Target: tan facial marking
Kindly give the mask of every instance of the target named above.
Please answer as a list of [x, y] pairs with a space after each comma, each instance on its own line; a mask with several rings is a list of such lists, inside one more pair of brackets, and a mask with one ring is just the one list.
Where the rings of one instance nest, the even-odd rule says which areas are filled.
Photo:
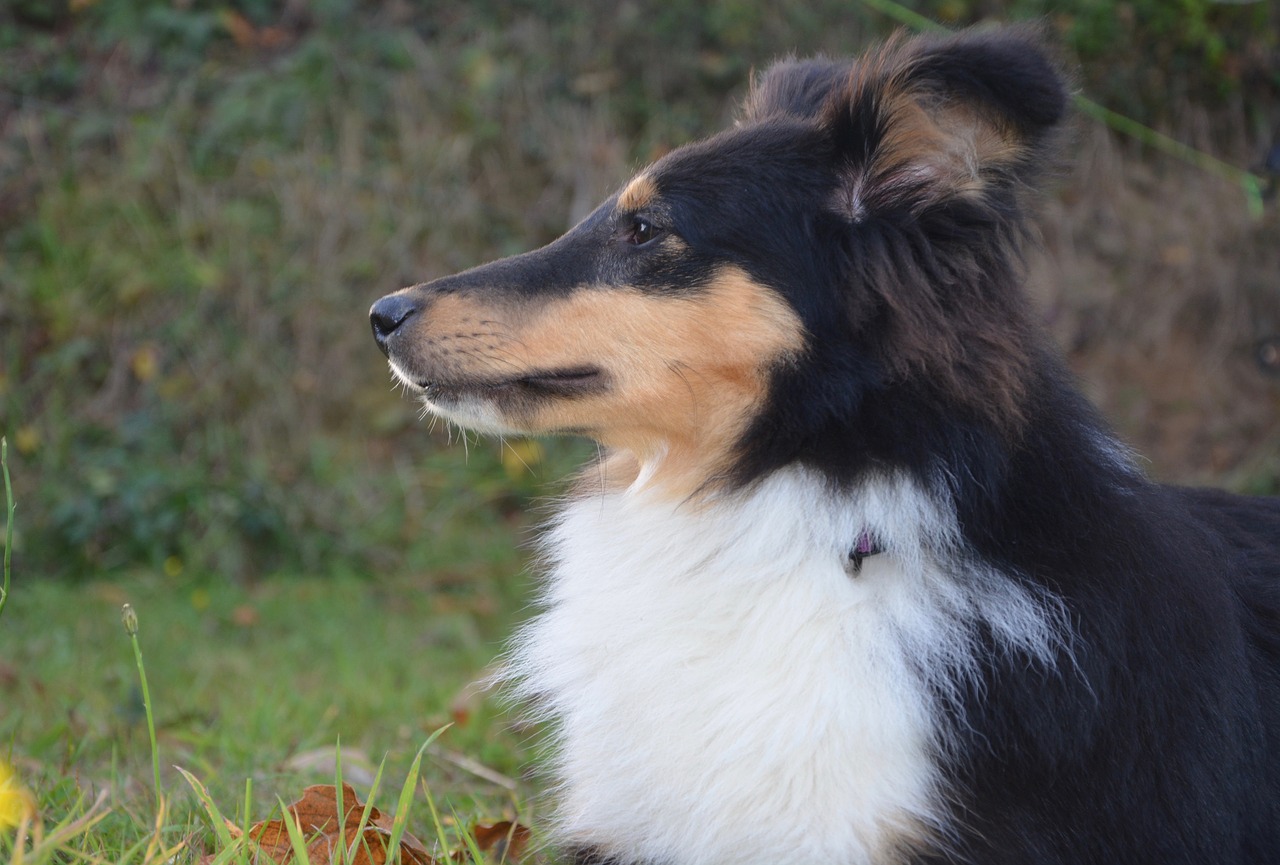
[[656, 185], [648, 174], [642, 173], [631, 180], [620, 195], [618, 201], [619, 210], [630, 212], [638, 211], [646, 207], [656, 194]]
[[[455, 376], [482, 379], [517, 376], [523, 372], [594, 367], [602, 370], [608, 384], [599, 391], [568, 397], [533, 398], [499, 406], [511, 427], [531, 433], [582, 431], [610, 448], [630, 455], [655, 484], [683, 498], [711, 484], [726, 469], [734, 447], [766, 397], [771, 367], [803, 350], [803, 328], [791, 308], [774, 293], [737, 268], [726, 267], [698, 292], [672, 296], [615, 288], [582, 288], [561, 299], [486, 309], [476, 295], [449, 295], [439, 298], [426, 316], [414, 349], [422, 365]], [[637, 472], [628, 468], [610, 474], [629, 482]], [[463, 314], [482, 324], [458, 327]]]

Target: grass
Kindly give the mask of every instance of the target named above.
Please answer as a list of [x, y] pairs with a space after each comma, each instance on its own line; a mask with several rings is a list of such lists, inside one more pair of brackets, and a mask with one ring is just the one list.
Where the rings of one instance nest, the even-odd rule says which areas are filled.
[[[362, 827], [386, 777], [403, 777], [388, 849], [408, 830], [434, 841], [435, 851], [478, 850], [468, 828], [476, 819], [531, 819], [519, 773], [528, 758], [525, 736], [496, 719], [492, 702], [478, 688], [526, 591], [512, 537], [522, 534], [519, 520], [503, 520], [501, 539], [450, 509], [439, 528], [456, 570], [391, 578], [284, 576], [257, 585], [198, 578], [165, 569], [82, 583], [22, 579], [12, 592], [9, 559], [5, 558], [4, 585], [9, 614], [0, 631], [0, 827], [0, 857], [24, 865], [68, 863], [194, 863], [209, 854], [217, 864], [256, 862], [247, 834], [252, 823], [277, 815], [309, 784], [351, 782], [365, 803]], [[527, 474], [546, 450], [524, 447], [502, 463], [511, 474]], [[7, 497], [6, 539], [14, 529], [7, 442], [0, 437], [0, 461]], [[307, 863], [307, 843], [299, 824], [284, 820], [298, 861]], [[353, 861], [356, 842], [335, 861]], [[456, 546], [461, 537], [472, 545], [465, 554]], [[233, 838], [223, 813], [240, 828]], [[477, 540], [490, 540], [492, 549], [476, 549]]]
[[[458, 826], [477, 818], [521, 817], [528, 788], [517, 779], [528, 756], [522, 736], [498, 720], [492, 700], [476, 698], [469, 689], [497, 653], [520, 592], [493, 594], [496, 583], [433, 586], [420, 579], [375, 582], [354, 578], [280, 578], [255, 588], [141, 576], [84, 585], [19, 581], [0, 640], [1, 740], [23, 783], [34, 791], [46, 823], [93, 824], [93, 831], [60, 843], [66, 852], [104, 862], [140, 861], [137, 845], [155, 836], [150, 756], [159, 753], [160, 787], [168, 806], [159, 835], [163, 849], [189, 838], [197, 850], [218, 845], [203, 811], [176, 767], [187, 769], [237, 825], [266, 818], [267, 812], [246, 814], [242, 805], [247, 782], [257, 803], [293, 800], [307, 784], [332, 783], [338, 770], [366, 796], [380, 765], [388, 778], [409, 777], [422, 742], [449, 724], [421, 766], [422, 780]], [[154, 706], [157, 738], [154, 753], [148, 739], [145, 701], [118, 610], [125, 601], [139, 609], [138, 635]], [[409, 830], [422, 837], [437, 836], [424, 803], [418, 800], [407, 817]], [[457, 764], [484, 766], [484, 777]], [[380, 808], [393, 811], [394, 801], [379, 801]], [[0, 857], [7, 841], [0, 831]]]
[[8, 465], [8, 442], [7, 437], [0, 437], [0, 470], [2, 470], [6, 504], [5, 511], [5, 541], [3, 559], [3, 584], [0, 588], [0, 615], [7, 603], [10, 588], [11, 570], [11, 558], [13, 542], [13, 527], [15, 507]]

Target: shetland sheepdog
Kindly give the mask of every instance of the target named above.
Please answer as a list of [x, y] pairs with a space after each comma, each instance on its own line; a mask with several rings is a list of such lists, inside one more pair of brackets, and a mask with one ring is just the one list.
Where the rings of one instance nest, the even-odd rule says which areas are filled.
[[513, 639], [509, 682], [551, 731], [555, 842], [574, 862], [631, 865], [938, 863], [1105, 865], [1280, 862], [1280, 502], [1154, 484], [1077, 390], [1020, 288], [1032, 199], [1070, 112], [1065, 79], [1034, 31], [1014, 29], [893, 40], [858, 60], [785, 60], [756, 76], [733, 128], [662, 156], [550, 246], [387, 295], [371, 307], [372, 330], [394, 373], [435, 414], [468, 429], [507, 435], [573, 434], [595, 439], [603, 451], [545, 532], [547, 571], [538, 614]]

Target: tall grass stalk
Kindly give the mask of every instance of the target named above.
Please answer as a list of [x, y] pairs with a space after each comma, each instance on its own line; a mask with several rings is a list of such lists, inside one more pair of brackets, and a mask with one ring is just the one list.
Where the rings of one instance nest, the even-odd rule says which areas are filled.
[[161, 807], [162, 795], [159, 758], [152, 707], [142, 653], [138, 637], [138, 621], [137, 616], [131, 605], [127, 603], [122, 607], [122, 619], [125, 629], [131, 640], [139, 674], [149, 736], [153, 769], [155, 795], [158, 807]]
[[[407, 828], [408, 815], [419, 776], [423, 758], [430, 745], [444, 733], [452, 725], [448, 724], [434, 731], [418, 750], [402, 787], [395, 814], [388, 849], [392, 851], [398, 851], [401, 840]], [[444, 838], [439, 833], [440, 827], [437, 819], [437, 840], [440, 845], [444, 846]], [[431, 805], [434, 817], [436, 809]]]
[[[309, 856], [307, 840], [303, 832], [299, 815], [287, 807], [282, 799], [276, 797], [281, 813], [281, 820], [285, 826], [294, 856], [293, 861], [302, 865], [311, 865]], [[343, 831], [340, 824], [339, 832]]]
[[0, 614], [2, 614], [8, 599], [10, 586], [11, 554], [13, 543], [13, 518], [15, 510], [15, 504], [13, 499], [7, 457], [7, 438], [0, 436], [0, 468], [3, 472], [6, 501], [6, 516], [5, 547], [3, 565], [3, 585], [0, 589]]
[[[209, 818], [210, 826], [217, 840], [219, 848], [219, 858], [230, 850], [239, 850], [239, 844], [229, 828], [230, 824], [226, 819], [204, 786], [193, 774], [178, 765], [177, 771], [186, 779]], [[250, 819], [248, 815], [249, 789], [247, 785], [246, 790], [246, 813], [241, 837], [247, 838], [249, 834], [249, 823]]]
[[1257, 175], [1225, 162], [1108, 108], [1080, 94], [1075, 94], [1074, 103], [1080, 110], [1114, 129], [1139, 141], [1145, 145], [1188, 163], [1206, 172], [1239, 186], [1245, 196], [1248, 212], [1255, 221], [1264, 215], [1263, 191], [1266, 187], [1265, 181]]

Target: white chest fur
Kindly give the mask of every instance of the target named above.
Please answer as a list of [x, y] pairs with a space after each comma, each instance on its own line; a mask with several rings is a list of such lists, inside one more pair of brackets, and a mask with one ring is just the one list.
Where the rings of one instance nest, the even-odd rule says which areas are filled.
[[[934, 695], [972, 668], [972, 624], [983, 618], [1010, 644], [1047, 659], [1055, 637], [1052, 609], [997, 575], [947, 574], [944, 551], [956, 549], [954, 525], [909, 483], [884, 483], [852, 499], [837, 499], [815, 478], [800, 472], [778, 473], [749, 494], [698, 508], [655, 500], [640, 490], [571, 503], [547, 538], [551, 568], [542, 611], [518, 636], [510, 665], [517, 693], [530, 699], [555, 727], [559, 842], [592, 846], [632, 861], [672, 863], [870, 863], [882, 861], [900, 841], [945, 834], [938, 756], [946, 741]], [[887, 547], [852, 577], [845, 566], [849, 549], [865, 526]]]

